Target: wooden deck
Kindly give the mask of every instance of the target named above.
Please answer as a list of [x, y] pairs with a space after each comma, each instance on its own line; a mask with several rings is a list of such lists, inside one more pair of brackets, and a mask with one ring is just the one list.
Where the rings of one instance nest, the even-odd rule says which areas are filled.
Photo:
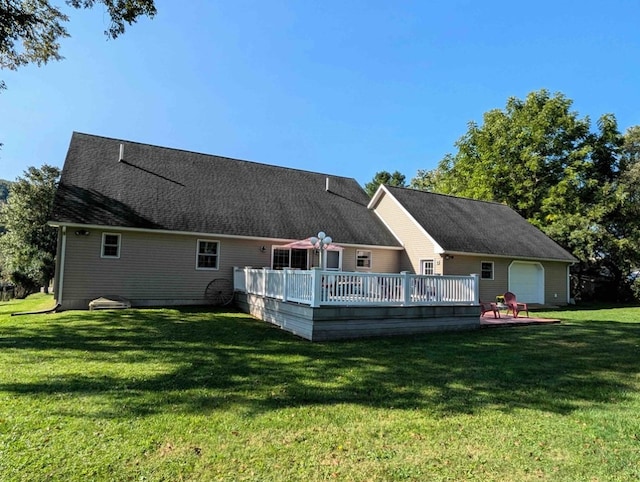
[[537, 318], [533, 316], [527, 317], [527, 315], [515, 317], [501, 313], [501, 318], [494, 318], [494, 314], [488, 311], [485, 315], [480, 317], [480, 328], [491, 328], [511, 326], [519, 326], [545, 324], [551, 324], [560, 323], [560, 319], [541, 318]]

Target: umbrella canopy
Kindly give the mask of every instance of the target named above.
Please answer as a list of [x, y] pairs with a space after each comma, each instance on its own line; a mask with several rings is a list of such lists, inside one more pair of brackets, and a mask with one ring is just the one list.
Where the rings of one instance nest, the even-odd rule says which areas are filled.
[[[281, 246], [277, 246], [277, 248], [294, 249], [313, 249], [316, 247], [311, 243], [310, 238], [308, 238], [301, 240], [292, 242]], [[343, 251], [344, 247], [332, 243], [327, 246], [325, 250], [332, 251]]]

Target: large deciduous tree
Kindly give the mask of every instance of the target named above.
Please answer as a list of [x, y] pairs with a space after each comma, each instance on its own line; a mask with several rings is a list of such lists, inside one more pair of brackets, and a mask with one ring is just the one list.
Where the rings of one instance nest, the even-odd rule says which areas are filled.
[[38, 169], [30, 166], [23, 176], [12, 183], [7, 203], [0, 208], [0, 224], [4, 224], [6, 231], [0, 237], [0, 255], [2, 259], [3, 275], [15, 284], [21, 296], [25, 296], [35, 291], [41, 286], [47, 286], [53, 277], [55, 268], [54, 260], [56, 251], [57, 234], [55, 229], [47, 225], [60, 173], [58, 168], [46, 165]]
[[370, 182], [365, 184], [365, 189], [369, 196], [372, 196], [380, 185], [383, 184], [400, 187], [406, 187], [406, 177], [398, 171], [391, 173], [387, 171], [380, 171], [375, 174], [374, 178]]
[[[64, 24], [69, 17], [57, 7], [51, 5], [48, 0], [3, 0], [0, 9], [0, 68], [7, 68], [13, 70], [30, 63], [41, 65], [53, 60], [61, 60], [59, 40], [69, 36]], [[107, 36], [114, 39], [125, 32], [125, 25], [135, 23], [140, 16], [152, 17], [157, 13], [153, 0], [67, 0], [66, 4], [75, 8], [91, 8], [100, 4], [104, 6], [111, 21], [110, 27], [104, 32]]]
[[632, 215], [639, 206], [633, 183], [640, 143], [640, 132], [634, 129], [621, 136], [614, 115], [603, 115], [597, 122], [596, 130], [592, 132], [589, 118], [580, 118], [572, 108], [572, 101], [559, 93], [552, 95], [546, 90], [529, 93], [525, 100], [510, 97], [504, 110], [496, 109], [484, 114], [482, 125], [470, 123], [466, 134], [456, 142], [457, 153], [445, 157], [433, 171], [419, 171], [410, 184], [417, 188], [478, 199], [489, 200], [507, 204], [572, 252], [581, 261], [575, 270], [578, 275], [606, 278], [609, 293], [600, 292], [601, 297], [620, 298], [628, 291], [628, 275], [639, 264], [637, 232], [640, 220]]

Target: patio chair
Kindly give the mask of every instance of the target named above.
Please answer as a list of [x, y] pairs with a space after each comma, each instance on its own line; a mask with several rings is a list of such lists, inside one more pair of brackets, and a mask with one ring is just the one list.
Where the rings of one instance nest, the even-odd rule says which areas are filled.
[[487, 313], [489, 312], [493, 312], [494, 316], [494, 318], [501, 318], [500, 312], [496, 303], [492, 302], [486, 302], [480, 301], [481, 313], [481, 317], [482, 317]]
[[504, 295], [505, 304], [507, 305], [507, 315], [511, 310], [515, 319], [518, 317], [519, 312], [524, 311], [526, 312], [526, 316], [529, 317], [528, 309], [528, 305], [525, 303], [517, 302], [516, 295], [511, 292], [506, 292]]

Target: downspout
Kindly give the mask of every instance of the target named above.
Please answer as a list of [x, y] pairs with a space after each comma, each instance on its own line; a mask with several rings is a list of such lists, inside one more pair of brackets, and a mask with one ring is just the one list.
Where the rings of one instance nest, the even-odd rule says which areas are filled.
[[67, 229], [66, 226], [62, 226], [62, 234], [61, 251], [59, 264], [58, 285], [58, 289], [56, 295], [57, 301], [57, 305], [61, 306], [63, 298], [64, 272], [65, 266], [66, 244], [66, 233]]

